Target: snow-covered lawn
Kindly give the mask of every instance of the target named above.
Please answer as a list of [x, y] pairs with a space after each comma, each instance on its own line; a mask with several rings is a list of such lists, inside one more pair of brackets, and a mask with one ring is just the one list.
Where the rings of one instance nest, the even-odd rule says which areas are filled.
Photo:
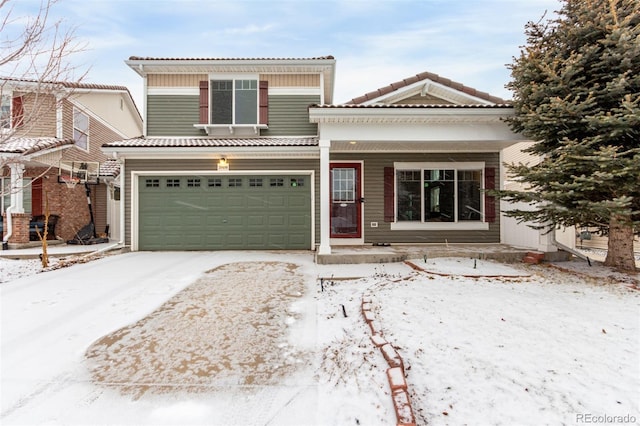
[[591, 267], [576, 261], [557, 265], [565, 269], [455, 258], [412, 259], [420, 271], [401, 263], [377, 265], [316, 265], [309, 253], [216, 252], [212, 253], [136, 253], [112, 256], [42, 273], [37, 262], [0, 260], [1, 344], [0, 374], [2, 399], [1, 424], [54, 424], [343, 425], [395, 425], [396, 418], [386, 374], [387, 363], [371, 340], [371, 331], [360, 313], [363, 297], [371, 301], [372, 312], [385, 338], [403, 358], [410, 397], [417, 425], [496, 425], [582, 424], [594, 419], [615, 420], [617, 415], [638, 422], [640, 418], [640, 293], [637, 278], [613, 273], [598, 265]]

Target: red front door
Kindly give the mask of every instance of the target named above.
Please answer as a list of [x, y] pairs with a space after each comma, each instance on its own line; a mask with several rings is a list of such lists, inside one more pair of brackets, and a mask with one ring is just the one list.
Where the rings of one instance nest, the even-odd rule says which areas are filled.
[[332, 238], [360, 238], [362, 234], [361, 225], [362, 204], [361, 185], [361, 163], [330, 163], [331, 187], [331, 207], [330, 205], [331, 216], [330, 221]]

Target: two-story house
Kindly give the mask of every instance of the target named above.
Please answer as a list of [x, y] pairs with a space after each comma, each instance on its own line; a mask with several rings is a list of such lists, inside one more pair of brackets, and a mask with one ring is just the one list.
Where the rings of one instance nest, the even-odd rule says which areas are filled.
[[330, 56], [313, 58], [153, 58], [131, 57], [126, 63], [144, 79], [145, 137], [106, 143], [102, 150], [118, 159], [123, 167], [126, 243], [134, 250], [292, 249], [317, 250], [319, 255], [328, 254], [335, 245], [446, 243], [500, 243], [501, 232], [498, 202], [483, 191], [501, 185], [501, 151], [522, 139], [501, 120], [514, 112], [504, 100], [430, 73], [420, 74], [368, 93], [345, 104], [333, 104], [336, 59]]
[[[44, 82], [7, 78], [0, 78], [2, 104], [1, 108], [0, 163], [2, 172], [0, 176], [3, 246], [22, 247], [38, 237], [34, 233], [34, 222], [42, 227], [42, 217], [47, 207], [51, 216], [48, 238], [66, 241], [74, 239], [79, 231], [91, 222], [91, 212], [96, 231], [119, 236], [120, 212], [118, 197], [118, 164], [100, 149], [104, 143], [142, 135], [142, 118], [127, 88], [122, 86], [90, 84], [73, 82]], [[85, 187], [84, 180], [77, 185], [65, 184], [60, 174], [69, 173], [73, 167], [84, 170], [92, 184]]]

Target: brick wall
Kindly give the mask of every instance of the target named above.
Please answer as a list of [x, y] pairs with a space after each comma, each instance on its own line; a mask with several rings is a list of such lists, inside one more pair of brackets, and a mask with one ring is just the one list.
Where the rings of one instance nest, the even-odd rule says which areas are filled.
[[[30, 215], [23, 213], [20, 214], [14, 213], [11, 215], [12, 219], [12, 234], [7, 243], [14, 244], [23, 244], [29, 242], [29, 227]], [[3, 240], [8, 228], [7, 222], [6, 213], [3, 213], [4, 228], [3, 231]]]
[[[66, 241], [73, 238], [79, 230], [90, 222], [89, 210], [86, 193], [84, 185], [78, 185], [74, 188], [69, 188], [64, 184], [57, 182], [57, 169], [40, 169], [32, 168], [25, 171], [25, 176], [32, 177], [36, 177], [42, 175], [42, 182], [43, 212], [44, 210], [44, 198], [47, 197], [48, 201], [50, 214], [54, 214], [60, 217], [56, 226], [56, 235]], [[101, 219], [103, 223], [106, 221], [106, 210], [97, 213], [95, 206], [96, 202], [96, 186], [90, 186], [92, 203], [94, 207], [94, 217], [99, 218], [105, 215], [105, 219]]]

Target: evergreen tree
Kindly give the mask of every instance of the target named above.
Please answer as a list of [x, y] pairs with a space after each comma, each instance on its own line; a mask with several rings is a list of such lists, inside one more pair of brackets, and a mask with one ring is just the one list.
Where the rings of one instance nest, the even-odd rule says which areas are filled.
[[640, 230], [640, 2], [636, 0], [563, 0], [555, 18], [528, 23], [525, 29], [527, 43], [509, 67], [512, 79], [506, 86], [513, 91], [515, 115], [507, 120], [512, 129], [537, 142], [528, 151], [541, 157], [538, 165], [511, 164], [507, 167], [529, 189], [525, 192], [499, 191], [498, 195], [507, 201], [527, 201], [535, 206], [535, 211], [514, 210], [504, 213], [521, 220], [534, 222], [540, 228], [577, 225], [595, 227], [609, 238], [606, 265], [629, 271], [636, 271], [633, 249], [634, 234]]

